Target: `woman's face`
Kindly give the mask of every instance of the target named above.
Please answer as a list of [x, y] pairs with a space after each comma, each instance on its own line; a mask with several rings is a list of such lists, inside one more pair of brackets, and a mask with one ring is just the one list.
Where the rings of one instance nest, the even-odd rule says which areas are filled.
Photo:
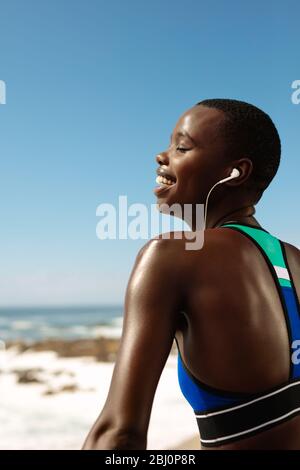
[[183, 204], [204, 203], [209, 189], [219, 180], [227, 176], [226, 169], [230, 166], [228, 160], [225, 156], [225, 146], [222, 136], [218, 134], [218, 129], [222, 124], [224, 117], [223, 111], [198, 105], [185, 112], [178, 121], [173, 131], [169, 147], [157, 155], [156, 159], [159, 165], [156, 173], [170, 178], [169, 184], [163, 184], [157, 176], [158, 186], [154, 190], [158, 205], [163, 203], [170, 205], [176, 203]]

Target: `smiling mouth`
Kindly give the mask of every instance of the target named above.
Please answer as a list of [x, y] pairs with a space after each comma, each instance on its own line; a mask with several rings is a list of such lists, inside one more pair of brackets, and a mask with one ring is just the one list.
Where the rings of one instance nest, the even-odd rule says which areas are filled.
[[161, 196], [161, 195], [170, 190], [177, 184], [177, 180], [169, 175], [168, 176], [168, 177], [160, 175], [159, 174], [156, 178], [156, 183], [159, 185], [153, 189], [154, 192], [157, 197]]
[[164, 176], [158, 175], [156, 178], [156, 183], [158, 183], [160, 187], [168, 187], [172, 186], [177, 182], [174, 180]]

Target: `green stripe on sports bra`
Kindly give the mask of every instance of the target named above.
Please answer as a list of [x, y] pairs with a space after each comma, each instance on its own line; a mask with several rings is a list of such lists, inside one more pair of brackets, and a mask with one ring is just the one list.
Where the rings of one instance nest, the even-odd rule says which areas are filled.
[[291, 287], [291, 283], [288, 272], [283, 255], [281, 247], [280, 242], [276, 237], [269, 233], [265, 231], [255, 227], [251, 227], [246, 225], [230, 223], [226, 223], [221, 225], [222, 228], [223, 226], [230, 227], [235, 227], [244, 232], [256, 241], [267, 255], [274, 268], [280, 284], [282, 286], [286, 286]]

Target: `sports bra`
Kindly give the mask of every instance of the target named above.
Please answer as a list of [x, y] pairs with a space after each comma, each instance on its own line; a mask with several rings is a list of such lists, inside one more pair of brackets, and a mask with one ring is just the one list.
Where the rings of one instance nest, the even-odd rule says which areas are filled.
[[296, 345], [300, 346], [300, 307], [291, 273], [289, 268], [283, 242], [264, 229], [247, 224], [227, 222], [220, 226], [226, 228], [238, 231], [250, 239], [262, 253], [275, 282], [284, 312], [289, 338], [291, 360], [289, 378], [287, 382], [262, 393], [251, 394], [222, 391], [201, 382], [190, 372], [182, 358], [177, 339], [175, 338], [178, 352], [177, 366], [178, 380], [181, 391], [193, 409], [199, 430], [201, 444], [206, 447], [211, 447], [229, 443], [257, 434], [289, 419], [300, 413], [300, 353], [298, 361], [294, 350]]

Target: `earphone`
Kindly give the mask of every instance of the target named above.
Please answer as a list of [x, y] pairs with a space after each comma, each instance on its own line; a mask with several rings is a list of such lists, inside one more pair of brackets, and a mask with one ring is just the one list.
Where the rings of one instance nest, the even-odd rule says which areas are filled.
[[236, 168], [234, 168], [231, 172], [230, 176], [218, 181], [218, 182], [213, 185], [208, 194], [206, 198], [205, 206], [204, 223], [204, 230], [206, 227], [206, 223], [207, 207], [208, 199], [212, 190], [219, 184], [220, 184], [237, 177], [240, 176], [240, 171]]

